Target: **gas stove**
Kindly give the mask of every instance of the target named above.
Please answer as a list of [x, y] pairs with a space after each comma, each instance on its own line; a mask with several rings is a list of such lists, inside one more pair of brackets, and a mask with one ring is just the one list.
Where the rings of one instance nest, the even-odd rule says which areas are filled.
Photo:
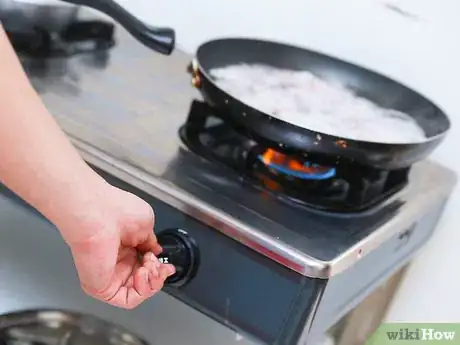
[[0, 19], [10, 41], [16, 52], [24, 57], [42, 60], [44, 59], [68, 57], [79, 54], [87, 53], [104, 52], [110, 49], [115, 45], [114, 34], [115, 26], [111, 23], [103, 20], [95, 19], [79, 19], [78, 17], [60, 30], [56, 32], [44, 27], [30, 24], [23, 20], [18, 20], [14, 16], [2, 18], [0, 12]]
[[[34, 86], [87, 162], [110, 183], [134, 193], [151, 203], [157, 214], [156, 232], [169, 236], [170, 243], [185, 244], [176, 262], [183, 274], [147, 304], [126, 315], [79, 296], [75, 272], [51, 256], [68, 254], [62, 249], [50, 248], [49, 243], [59, 247], [58, 234], [47, 234], [45, 242], [36, 234], [24, 250], [36, 258], [41, 244], [50, 250], [39, 259], [17, 264], [35, 277], [40, 273], [38, 297], [41, 303], [67, 307], [117, 319], [121, 318], [152, 343], [201, 345], [208, 344], [258, 343], [269, 344], [311, 344], [397, 270], [408, 262], [431, 236], [456, 180], [453, 172], [427, 160], [402, 171], [377, 171], [349, 166], [342, 168], [325, 166], [316, 161], [302, 162], [283, 157], [252, 141], [243, 140], [217, 118], [210, 120], [214, 127], [205, 126], [212, 113], [191, 85], [186, 69], [192, 57], [178, 51], [168, 58], [152, 53], [119, 29], [118, 44], [110, 52], [104, 65], [95, 65], [88, 55], [49, 60], [47, 71], [38, 72], [30, 67], [31, 61], [24, 59], [23, 63]], [[14, 285], [25, 294], [24, 279], [11, 273], [0, 281], [0, 290], [9, 290], [7, 310], [38, 304], [31, 299], [15, 301]], [[14, 262], [14, 250], [4, 250], [2, 243], [11, 243], [0, 237], [0, 262]], [[48, 264], [65, 277], [56, 289], [49, 273], [43, 272]], [[0, 232], [0, 236], [11, 236], [20, 243], [21, 236], [31, 236], [15, 227], [13, 232]], [[189, 268], [191, 252], [195, 267]], [[4, 189], [4, 197], [15, 198]], [[64, 63], [66, 72], [58, 73]]]

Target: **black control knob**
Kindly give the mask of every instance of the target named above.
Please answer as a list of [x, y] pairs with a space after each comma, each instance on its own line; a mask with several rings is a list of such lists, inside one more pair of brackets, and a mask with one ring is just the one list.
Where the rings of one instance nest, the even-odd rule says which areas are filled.
[[157, 235], [158, 242], [162, 246], [163, 250], [161, 254], [158, 257], [161, 262], [174, 265], [176, 270], [175, 274], [167, 278], [164, 285], [171, 286], [183, 286], [192, 280], [196, 273], [199, 265], [199, 249], [195, 242], [184, 229], [169, 229], [163, 231]]

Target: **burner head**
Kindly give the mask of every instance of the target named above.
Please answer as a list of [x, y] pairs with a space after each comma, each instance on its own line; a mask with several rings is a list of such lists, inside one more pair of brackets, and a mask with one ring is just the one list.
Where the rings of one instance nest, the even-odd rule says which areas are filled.
[[247, 184], [286, 202], [322, 211], [339, 212], [357, 212], [366, 210], [382, 202], [404, 187], [408, 180], [409, 168], [391, 171], [381, 170], [360, 165], [345, 160], [340, 157], [324, 157], [314, 156], [306, 152], [293, 152], [281, 144], [275, 147], [270, 143], [262, 142], [226, 119], [205, 103], [193, 101], [187, 121], [180, 131], [181, 139], [191, 151], [215, 163], [230, 168]]

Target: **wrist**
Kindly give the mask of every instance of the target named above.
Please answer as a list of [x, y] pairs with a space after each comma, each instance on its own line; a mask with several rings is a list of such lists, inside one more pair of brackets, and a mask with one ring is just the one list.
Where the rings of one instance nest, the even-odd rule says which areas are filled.
[[40, 211], [59, 229], [64, 240], [68, 243], [79, 241], [83, 238], [91, 238], [91, 229], [103, 226], [103, 211], [101, 206], [107, 201], [107, 196], [110, 186], [105, 180], [96, 173], [87, 165], [76, 171], [74, 175], [61, 182], [56, 184], [54, 190], [49, 194], [49, 198]]

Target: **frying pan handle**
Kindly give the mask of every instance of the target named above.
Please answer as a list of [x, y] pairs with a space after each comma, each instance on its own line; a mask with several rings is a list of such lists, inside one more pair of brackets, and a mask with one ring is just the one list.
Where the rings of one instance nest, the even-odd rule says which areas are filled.
[[170, 55], [174, 49], [175, 45], [175, 33], [173, 29], [169, 28], [160, 28], [147, 25], [131, 14], [121, 6], [112, 0], [62, 0], [62, 1], [76, 5], [89, 7], [104, 13], [118, 22], [133, 36], [140, 42], [146, 46], [164, 55]]

